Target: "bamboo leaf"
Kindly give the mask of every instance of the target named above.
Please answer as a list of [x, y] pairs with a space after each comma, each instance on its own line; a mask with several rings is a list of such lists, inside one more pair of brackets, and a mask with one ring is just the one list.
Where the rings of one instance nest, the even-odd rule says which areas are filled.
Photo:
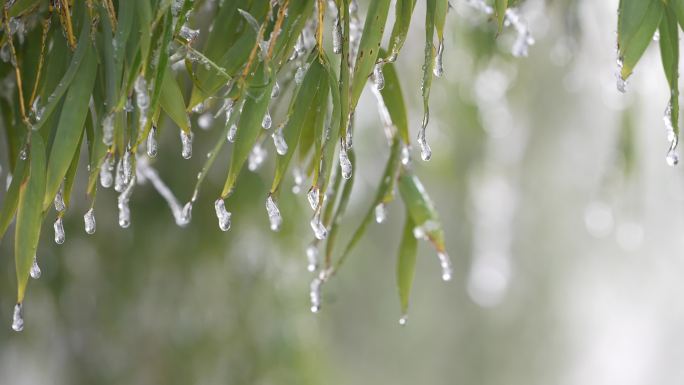
[[332, 110], [329, 130], [324, 142], [321, 159], [322, 164], [320, 174], [316, 184], [319, 189], [321, 194], [324, 194], [330, 181], [331, 171], [334, 163], [333, 159], [338, 142], [339, 143], [341, 123], [343, 119], [342, 114], [341, 98], [338, 87], [335, 86], [339, 84], [336, 75], [331, 66], [327, 56], [323, 52], [323, 59], [322, 63], [328, 77], [328, 81], [332, 104]]
[[618, 59], [621, 64], [621, 69], [620, 76], [624, 81], [628, 78], [639, 60], [650, 43], [663, 15], [663, 3], [659, 0], [621, 0], [619, 4], [618, 15]]
[[679, 104], [678, 100], [679, 96], [678, 78], [679, 54], [679, 32], [676, 18], [673, 12], [666, 12], [660, 23], [660, 37], [659, 42], [660, 46], [661, 58], [670, 89], [669, 116], [671, 124], [675, 134], [678, 135], [679, 131], [678, 123], [679, 119]]
[[396, 58], [406, 39], [416, 2], [415, 0], [397, 0], [395, 7], [395, 23], [393, 27], [390, 39], [390, 57]]
[[416, 226], [433, 245], [438, 252], [443, 252], [445, 249], [444, 233], [436, 210], [431, 200], [419, 179], [413, 173], [405, 169], [400, 174], [398, 184], [400, 194], [409, 212], [412, 219]]
[[183, 132], [190, 132], [190, 121], [185, 109], [185, 104], [182, 92], [176, 80], [173, 75], [173, 72], [167, 69], [164, 75], [160, 97], [160, 104], [162, 108], [166, 113]]
[[497, 25], [498, 33], [501, 33], [503, 26], [505, 18], [505, 13], [508, 6], [508, 0], [495, 0], [495, 12], [497, 20]]
[[387, 63], [384, 67], [385, 87], [380, 91], [392, 121], [404, 143], [409, 144], [410, 139], [406, 106], [404, 100], [400, 81], [393, 63]]
[[5, 195], [2, 209], [0, 212], [0, 239], [1, 241], [12, 220], [16, 212], [19, 198], [20, 186], [26, 182], [27, 173], [27, 169], [26, 165], [29, 161], [18, 158], [11, 183]]
[[[404, 228], [402, 234], [402, 238], [399, 247], [397, 265], [397, 284], [400, 301], [402, 316], [405, 317], [408, 310], [409, 300], [414, 278], [417, 253], [417, 240], [413, 233], [413, 229], [415, 228], [415, 224], [411, 218], [410, 214], [407, 210]], [[406, 322], [404, 318], [399, 322]]]
[[19, 194], [15, 234], [15, 258], [17, 281], [17, 303], [23, 302], [29, 274], [37, 248], [40, 235], [43, 209], [41, 204], [45, 191], [46, 164], [45, 159], [45, 147], [41, 135], [33, 135], [31, 141], [29, 167], [30, 171], [26, 182], [21, 184]]
[[82, 134], [95, 79], [97, 64], [93, 51], [88, 50], [80, 67], [79, 75], [74, 81], [67, 94], [57, 127], [56, 132], [49, 159], [46, 186], [46, 193], [43, 203], [43, 209], [49, 207], [63, 180], [72, 161]]

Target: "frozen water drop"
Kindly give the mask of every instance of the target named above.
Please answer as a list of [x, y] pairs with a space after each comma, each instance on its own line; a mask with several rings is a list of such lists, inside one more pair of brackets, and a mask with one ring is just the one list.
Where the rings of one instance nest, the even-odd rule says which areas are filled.
[[342, 145], [340, 150], [339, 157], [340, 166], [342, 173], [343, 178], [347, 180], [351, 178], [353, 169], [352, 164], [348, 156], [347, 151], [344, 145]]
[[84, 224], [85, 232], [88, 234], [94, 234], [96, 230], [96, 222], [94, 214], [94, 210], [95, 209], [91, 208], [84, 214]]
[[149, 132], [146, 144], [147, 144], [147, 155], [150, 157], [156, 157], [158, 152], [158, 143], [156, 137], [156, 126], [152, 126], [151, 130]]
[[385, 203], [379, 203], [375, 208], [375, 219], [378, 224], [382, 223], [385, 221], [387, 214], [386, 207]]
[[317, 269], [318, 265], [319, 255], [319, 251], [317, 247], [314, 243], [313, 243], [308, 246], [306, 250], [307, 262], [307, 269], [309, 272], [313, 272]]
[[265, 114], [262, 119], [262, 123], [261, 124], [263, 128], [267, 130], [271, 128], [272, 123], [272, 119], [269, 111], [267, 110]]
[[323, 224], [321, 220], [320, 209], [314, 215], [310, 222], [310, 225], [314, 233], [314, 235], [317, 239], [322, 240], [327, 237], [327, 229]]
[[64, 188], [63, 184], [62, 184], [56, 194], [54, 200], [54, 205], [55, 209], [57, 212], [61, 212], [65, 211], [66, 207], [63, 197], [63, 190]]
[[225, 232], [229, 230], [231, 226], [231, 213], [226, 210], [225, 203], [223, 199], [220, 198], [215, 201], [215, 210], [217, 217], [220, 229]]
[[288, 150], [288, 146], [285, 140], [283, 133], [283, 126], [281, 125], [273, 132], [272, 137], [277, 154], [282, 156], [286, 154]]
[[453, 271], [451, 260], [446, 252], [439, 252], [438, 255], [439, 260], [442, 271], [442, 281], [449, 281], [452, 279]]
[[440, 40], [436, 54], [435, 59], [435, 61], [433, 67], [433, 72], [434, 76], [439, 77], [443, 76], [443, 53], [444, 47], [443, 40]]
[[37, 258], [38, 257], [34, 256], [33, 263], [30, 270], [30, 277], [34, 279], [38, 279], [41, 277], [42, 273], [40, 268], [37, 262]]
[[103, 188], [108, 188], [112, 186], [114, 179], [112, 172], [114, 168], [112, 156], [111, 154], [107, 154], [100, 169], [100, 183]]
[[382, 67], [384, 63], [376, 63], [374, 67], [373, 74], [373, 79], [375, 86], [378, 91], [383, 89], [385, 85], [385, 81]]
[[62, 217], [58, 217], [54, 223], [53, 228], [54, 226], [54, 239], [56, 244], [63, 244], [65, 241], [65, 233], [63, 225], [63, 221]]
[[339, 14], [335, 19], [333, 26], [332, 36], [333, 52], [336, 54], [342, 54], [342, 29]]
[[278, 207], [276, 203], [273, 199], [272, 195], [269, 194], [266, 203], [266, 208], [270, 223], [270, 227], [272, 231], [279, 231], [280, 227], [282, 223], [282, 218]]
[[14, 308], [13, 316], [12, 329], [17, 332], [18, 332], [22, 331], [24, 327], [23, 312], [23, 307], [21, 303], [17, 303]]
[[120, 192], [124, 191], [126, 185], [124, 182], [125, 177], [124, 174], [123, 159], [122, 161], [121, 157], [117, 163], [115, 174], [115, 180], [114, 187], [115, 191]]
[[424, 119], [424, 123], [421, 127], [418, 134], [417, 140], [420, 146], [421, 150], [421, 159], [424, 161], [428, 161], [431, 159], [432, 153], [431, 149], [426, 139], [426, 119]]
[[274, 85], [271, 91], [271, 97], [272, 99], [277, 98], [280, 94], [280, 87], [278, 82], [276, 81], [275, 80]]
[[666, 156], [666, 162], [669, 166], [673, 167], [677, 165], [679, 161], [679, 158], [677, 153], [675, 149], [670, 149], [672, 150], [669, 150]]
[[302, 83], [307, 71], [307, 66], [305, 65], [301, 65], [303, 66], [298, 67], [296, 71], [294, 79], [295, 79], [295, 83], [299, 85]]
[[227, 134], [227, 140], [232, 143], [233, 142], [235, 141], [237, 132], [237, 124], [233, 123], [230, 127]]
[[192, 150], [193, 136], [194, 136], [192, 132], [181, 131], [180, 135], [181, 137], [182, 146], [182, 150], [181, 154], [184, 159], [190, 159], [192, 156]]
[[319, 188], [316, 186], [312, 186], [308, 193], [307, 194], [307, 198], [312, 210], [316, 210], [319, 204], [320, 192]]
[[103, 143], [108, 146], [110, 146], [113, 144], [114, 130], [114, 114], [110, 112], [110, 114], [103, 118], [102, 122], [103, 136]]
[[184, 39], [190, 42], [194, 41], [198, 36], [200, 34], [200, 30], [198, 29], [194, 29], [190, 28], [186, 25], [182, 25], [180, 32], [180, 36]]
[[131, 157], [132, 157], [132, 153], [130, 149], [126, 151], [125, 152], [123, 158], [123, 183], [124, 185], [128, 185], [131, 180], [133, 176], [133, 167]]
[[190, 223], [192, 217], [192, 213], [193, 205], [191, 201], [188, 201], [184, 206], [181, 212], [180, 217], [179, 225], [184, 226]]

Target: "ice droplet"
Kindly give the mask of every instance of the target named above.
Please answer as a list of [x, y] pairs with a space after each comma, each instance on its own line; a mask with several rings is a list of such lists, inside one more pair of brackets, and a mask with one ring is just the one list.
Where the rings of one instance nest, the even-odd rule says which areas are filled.
[[55, 209], [57, 212], [61, 212], [65, 211], [66, 207], [63, 197], [63, 191], [64, 187], [62, 183], [54, 199], [54, 205]]
[[181, 136], [182, 147], [182, 151], [181, 154], [184, 159], [190, 159], [192, 156], [192, 150], [193, 136], [194, 136], [192, 132], [186, 132], [181, 130], [180, 136]]
[[407, 166], [409, 165], [411, 160], [410, 155], [410, 149], [408, 145], [403, 145], [401, 149], [401, 161], [402, 165]]
[[156, 126], [152, 126], [149, 132], [146, 144], [147, 144], [147, 155], [150, 157], [156, 157], [158, 152], [158, 143], [156, 137]]
[[135, 184], [135, 180], [133, 178], [120, 194], [117, 199], [117, 204], [119, 212], [119, 226], [122, 228], [128, 228], [131, 222], [130, 217], [130, 211], [129, 202], [132, 191]]
[[678, 155], [675, 149], [670, 149], [667, 154], [666, 157], [666, 162], [669, 166], [673, 167], [677, 165], [679, 161]]
[[272, 135], [271, 134], [277, 154], [282, 156], [286, 154], [288, 150], [288, 146], [285, 140], [283, 133], [283, 125], [281, 125], [275, 129]]
[[188, 25], [183, 25], [181, 28], [180, 32], [180, 36], [184, 39], [190, 42], [194, 41], [198, 36], [200, 34], [200, 30], [198, 29], [192, 29], [187, 26]]
[[54, 223], [53, 228], [54, 226], [54, 239], [56, 244], [63, 244], [65, 241], [65, 232], [63, 226], [63, 221], [62, 217], [58, 217]]
[[427, 115], [427, 113], [423, 120], [423, 124], [422, 124], [417, 137], [417, 140], [421, 148], [421, 159], [424, 161], [428, 161], [431, 159], [432, 153], [431, 149], [426, 139]]
[[271, 97], [272, 99], [277, 98], [280, 94], [280, 87], [278, 82], [276, 81], [275, 80], [271, 93]]
[[38, 279], [41, 277], [42, 273], [40, 268], [37, 262], [37, 258], [38, 257], [34, 256], [33, 263], [30, 270], [30, 277], [34, 279]]
[[307, 194], [307, 198], [312, 210], [316, 210], [319, 204], [320, 192], [319, 188], [316, 186], [312, 186], [308, 192]]
[[253, 172], [257, 170], [262, 164], [266, 158], [268, 152], [262, 147], [260, 143], [257, 143], [253, 148], [249, 155], [248, 162], [248, 169]]
[[232, 143], [233, 142], [235, 141], [237, 132], [237, 124], [233, 122], [229, 129], [227, 135], [227, 140]]
[[439, 77], [443, 76], [443, 56], [444, 44], [443, 40], [440, 40], [436, 54], [435, 59], [435, 61], [433, 67], [433, 72], [434, 76]]
[[28, 157], [28, 153], [26, 149], [26, 147], [22, 148], [19, 154], [19, 158], [22, 160], [26, 160]]
[[266, 202], [266, 208], [270, 223], [270, 227], [272, 231], [279, 231], [280, 227], [282, 223], [282, 218], [278, 207], [276, 203], [273, 199], [270, 193]]
[[321, 213], [319, 209], [314, 215], [310, 222], [310, 225], [314, 233], [314, 235], [317, 239], [322, 240], [327, 237], [327, 229], [323, 224], [321, 220]]
[[352, 174], [352, 164], [348, 156], [346, 146], [342, 144], [340, 149], [339, 158], [340, 166], [342, 173], [343, 178], [347, 180], [351, 178]]
[[124, 174], [123, 159], [122, 161], [121, 157], [117, 163], [115, 174], [115, 180], [114, 187], [115, 191], [120, 192], [124, 191], [125, 187], [126, 189], [126, 185], [124, 182], [125, 177]]
[[385, 81], [382, 67], [383, 65], [384, 64], [379, 62], [375, 64], [373, 71], [373, 78], [374, 84], [376, 88], [378, 91], [383, 89], [385, 85]]
[[387, 214], [386, 207], [385, 203], [379, 203], [375, 208], [375, 219], [378, 224], [382, 223], [385, 221]]
[[333, 26], [332, 36], [333, 52], [336, 54], [342, 54], [342, 29], [339, 14], [335, 19]]
[[442, 281], [449, 281], [452, 279], [453, 271], [451, 260], [446, 252], [439, 252], [438, 255], [439, 260], [442, 271]]
[[132, 154], [130, 149], [129, 149], [125, 151], [123, 158], [123, 183], [124, 185], [128, 185], [131, 180], [133, 176], [133, 172], [132, 159], [131, 161]]
[[190, 223], [192, 217], [192, 213], [193, 205], [191, 201], [188, 201], [184, 206], [181, 212], [179, 224], [180, 226], [184, 226]]
[[94, 234], [96, 230], [96, 222], [94, 214], [94, 210], [95, 209], [91, 208], [84, 214], [84, 224], [85, 232], [88, 234]]
[[22, 331], [24, 327], [23, 312], [23, 306], [21, 303], [17, 303], [14, 308], [13, 316], [12, 329], [17, 332], [18, 332]]
[[307, 247], [306, 251], [307, 261], [308, 262], [307, 267], [308, 272], [313, 272], [318, 268], [319, 252], [318, 247], [313, 243], [312, 243]]
[[269, 111], [267, 110], [265, 114], [262, 119], [262, 123], [261, 124], [263, 128], [267, 130], [271, 128], [272, 123], [272, 119]]
[[220, 198], [215, 201], [215, 210], [217, 217], [220, 229], [225, 232], [229, 230], [231, 226], [231, 213], [227, 211], [225, 207], [225, 203], [223, 199]]
[[307, 71], [308, 67], [307, 65], [303, 65], [299, 67], [298, 67], [295, 74], [294, 78], [297, 85], [300, 85], [303, 81]]
[[114, 168], [112, 156], [109, 152], [106, 156], [100, 169], [100, 183], [103, 188], [108, 188], [112, 186], [113, 182], [113, 177], [112, 172]]

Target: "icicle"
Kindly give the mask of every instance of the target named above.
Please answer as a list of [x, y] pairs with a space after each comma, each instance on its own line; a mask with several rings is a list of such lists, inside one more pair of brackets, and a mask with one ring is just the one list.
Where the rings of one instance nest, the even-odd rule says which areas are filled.
[[257, 170], [261, 165], [264, 161], [267, 155], [266, 150], [262, 147], [260, 143], [257, 143], [253, 148], [249, 156], [248, 163], [248, 169], [253, 172]]
[[424, 116], [422, 124], [418, 134], [417, 140], [421, 148], [421, 157], [423, 161], [428, 161], [431, 159], [432, 153], [431, 149], [429, 145], [426, 140], [426, 129], [428, 121], [428, 117], [427, 112]]
[[227, 140], [232, 143], [233, 142], [235, 141], [237, 132], [237, 124], [233, 123], [230, 127], [227, 134]]
[[58, 217], [54, 223], [54, 239], [56, 244], [63, 244], [65, 240], [65, 232], [63, 226], [63, 221], [62, 217]]
[[319, 208], [316, 212], [310, 222], [310, 225], [313, 231], [316, 238], [323, 241], [327, 236], [327, 229], [323, 224], [321, 220], [321, 213]]
[[307, 194], [307, 198], [312, 210], [316, 210], [319, 204], [320, 192], [319, 188], [316, 186], [312, 186], [308, 193]]
[[333, 51], [336, 54], [342, 54], [342, 45], [343, 47], [342, 41], [343, 37], [342, 36], [342, 31], [341, 22], [338, 14], [338, 16], [335, 19], [333, 27], [333, 33], [332, 37]]
[[217, 217], [220, 229], [225, 232], [229, 230], [231, 226], [231, 213], [227, 211], [225, 207], [225, 203], [223, 199], [220, 198], [215, 201], [215, 210]]
[[120, 194], [117, 200], [117, 203], [119, 211], [119, 226], [122, 228], [128, 228], [130, 225], [130, 213], [129, 202], [132, 191], [135, 184], [135, 180], [133, 178], [130, 182]]
[[352, 165], [350, 160], [348, 156], [346, 146], [342, 143], [340, 150], [339, 157], [340, 165], [342, 173], [343, 178], [347, 180], [351, 178], [352, 174]]
[[677, 151], [678, 143], [678, 136], [673, 125], [672, 118], [672, 106], [669, 102], [665, 111], [663, 119], [664, 121], [667, 140], [670, 144], [666, 157], [666, 162], [669, 166], [673, 167], [677, 165], [679, 160]]
[[318, 268], [319, 252], [317, 246], [313, 243], [308, 246], [306, 250], [307, 262], [308, 262], [307, 267], [308, 272], [313, 272]]
[[273, 200], [272, 195], [269, 194], [266, 203], [266, 208], [270, 223], [270, 227], [272, 231], [279, 231], [280, 227], [282, 223], [282, 218], [278, 207], [275, 201]]
[[40, 268], [37, 262], [37, 257], [34, 255], [33, 263], [30, 270], [30, 277], [34, 279], [38, 279], [41, 277], [42, 273]]
[[438, 256], [442, 270], [442, 281], [449, 281], [452, 279], [453, 271], [451, 261], [448, 255], [444, 252], [438, 252]]
[[307, 65], [303, 65], [299, 67], [298, 67], [296, 71], [295, 76], [294, 78], [297, 85], [301, 85], [306, 74], [308, 67]]
[[122, 163], [123, 171], [123, 184], [127, 186], [133, 177], [133, 169], [131, 157], [132, 155], [130, 149], [129, 149], [125, 151], [123, 158], [123, 165]]
[[179, 224], [181, 227], [186, 225], [190, 223], [192, 216], [193, 202], [189, 200], [184, 206], [181, 212]]
[[123, 159], [122, 161], [121, 157], [117, 163], [115, 174], [115, 185], [114, 187], [115, 191], [120, 192], [124, 191], [126, 185], [124, 182], [125, 177], [124, 174]]
[[190, 159], [192, 156], [192, 148], [193, 136], [194, 136], [192, 132], [186, 132], [181, 130], [181, 135], [180, 133], [182, 144], [182, 152], [181, 154], [184, 159]]
[[444, 44], [443, 40], [444, 39], [440, 40], [436, 54], [435, 61], [433, 67], [433, 72], [434, 76], [439, 77], [443, 76], [443, 56]]
[[383, 89], [385, 84], [384, 75], [382, 71], [382, 67], [384, 64], [380, 62], [379, 62], [375, 64], [373, 71], [373, 78], [374, 84], [375, 86], [378, 91]]
[[312, 281], [310, 285], [310, 292], [311, 310], [313, 313], [317, 313], [320, 311], [322, 300], [322, 296], [321, 292], [322, 286], [327, 280], [329, 276], [329, 271], [324, 270], [319, 273]]
[[100, 183], [103, 188], [108, 188], [112, 186], [114, 177], [113, 179], [112, 171], [114, 168], [112, 156], [109, 152], [106, 156], [100, 169]]
[[275, 80], [271, 93], [271, 97], [272, 99], [277, 98], [280, 94], [280, 87], [278, 82], [276, 81]]
[[103, 143], [108, 146], [110, 146], [113, 144], [114, 134], [114, 115], [115, 114], [111, 113], [105, 117], [102, 122], [103, 136]]
[[96, 222], [94, 214], [94, 210], [95, 209], [91, 208], [84, 214], [84, 224], [85, 232], [88, 234], [94, 234], [96, 230]]
[[147, 140], [147, 155], [150, 157], [156, 157], [158, 152], [158, 145], [156, 137], [156, 126], [152, 126], [149, 132]]
[[136, 104], [138, 108], [140, 113], [139, 120], [139, 124], [141, 128], [145, 126], [147, 122], [147, 113], [150, 103], [150, 99], [146, 80], [143, 75], [139, 75], [136, 80], [134, 86], [136, 97]]
[[65, 211], [66, 207], [63, 197], [63, 191], [64, 187], [62, 183], [54, 199], [54, 206], [56, 211], [61, 213], [61, 212]]
[[411, 160], [410, 155], [410, 150], [409, 146], [404, 144], [405, 145], [402, 145], [400, 157], [402, 165], [407, 166], [409, 165]]
[[263, 128], [267, 130], [271, 128], [272, 123], [272, 119], [269, 111], [267, 110], [265, 114], [262, 119], [262, 123], [261, 124]]
[[24, 326], [24, 322], [22, 312], [23, 314], [23, 307], [21, 303], [17, 303], [14, 308], [13, 317], [12, 328], [14, 331], [19, 332], [23, 330]]
[[375, 208], [375, 219], [378, 224], [382, 223], [385, 221], [387, 214], [386, 207], [385, 203], [379, 203]]
[[283, 133], [283, 126], [282, 124], [273, 132], [272, 137], [274, 144], [277, 153], [282, 156], [286, 154], [288, 150], [288, 146], [285, 140]]

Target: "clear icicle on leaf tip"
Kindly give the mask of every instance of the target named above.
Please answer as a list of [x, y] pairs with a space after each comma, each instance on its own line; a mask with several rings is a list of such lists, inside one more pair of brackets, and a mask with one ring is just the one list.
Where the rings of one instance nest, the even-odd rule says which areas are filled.
[[21, 303], [17, 303], [14, 308], [13, 315], [12, 329], [17, 332], [21, 332], [24, 328], [23, 311], [23, 306]]
[[214, 205], [220, 229], [225, 232], [229, 230], [231, 226], [231, 213], [226, 210], [225, 203], [223, 199], [220, 198], [216, 200]]

